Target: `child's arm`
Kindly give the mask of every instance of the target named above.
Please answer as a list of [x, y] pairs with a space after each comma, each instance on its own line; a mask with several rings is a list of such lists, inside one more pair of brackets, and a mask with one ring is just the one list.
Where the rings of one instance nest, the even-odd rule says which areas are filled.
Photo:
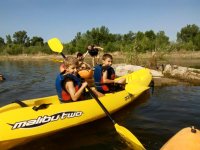
[[107, 72], [108, 74], [107, 70], [103, 72], [103, 83], [115, 83], [115, 80], [108, 79], [107, 76]]
[[122, 78], [118, 80], [112, 80], [107, 78], [107, 70], [103, 72], [103, 83], [111, 83], [124, 84], [126, 83], [126, 78]]
[[72, 81], [70, 81], [66, 82], [66, 86], [65, 84], [66, 87], [67, 92], [68, 91], [70, 95], [72, 100], [75, 101], [77, 101], [81, 95], [85, 88], [88, 84], [87, 82], [83, 82], [82, 85], [76, 93], [74, 85]]
[[88, 53], [88, 49], [83, 55], [83, 60], [85, 58]]
[[95, 48], [102, 51], [105, 50], [103, 48], [98, 46], [94, 46], [94, 48]]

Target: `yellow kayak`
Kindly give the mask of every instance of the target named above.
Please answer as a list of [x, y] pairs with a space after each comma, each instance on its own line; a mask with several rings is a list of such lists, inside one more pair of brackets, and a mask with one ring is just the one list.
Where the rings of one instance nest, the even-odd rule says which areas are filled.
[[[0, 108], [0, 149], [8, 149], [22, 142], [33, 138], [51, 133], [66, 128], [68, 128], [79, 125], [99, 119], [106, 116], [104, 112], [99, 105], [94, 99], [91, 99], [68, 103], [60, 103], [56, 94], [54, 96], [32, 99], [28, 100], [18, 101], [15, 103], [9, 104]], [[127, 105], [133, 101], [147, 89], [152, 79], [149, 69], [142, 69], [133, 73], [132, 73], [125, 76], [128, 82], [125, 89], [121, 91], [107, 94], [104, 96], [99, 98], [102, 103], [110, 113], [112, 113], [118, 110]]]
[[200, 131], [197, 129], [192, 128], [188, 127], [182, 129], [166, 142], [167, 143], [163, 145], [160, 150], [200, 150]]

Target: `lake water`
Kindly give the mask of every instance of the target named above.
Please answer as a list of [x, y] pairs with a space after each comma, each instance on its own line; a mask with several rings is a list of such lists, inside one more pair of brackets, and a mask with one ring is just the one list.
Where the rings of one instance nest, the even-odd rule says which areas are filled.
[[[143, 144], [148, 150], [157, 150], [173, 135], [179, 130], [184, 127], [193, 126], [200, 128], [200, 86], [176, 85], [178, 86], [173, 86], [155, 87], [154, 93], [153, 95], [148, 91], [143, 94], [133, 103], [112, 115], [112, 116], [117, 123], [125, 127], [135, 135]], [[28, 99], [52, 95], [56, 94], [54, 83], [55, 82], [55, 78], [58, 72], [59, 63], [47, 61], [43, 61], [0, 61], [0, 73], [4, 75], [7, 80], [3, 82], [0, 82], [0, 107], [15, 100], [19, 100]], [[126, 150], [130, 149], [123, 142], [116, 132], [114, 126], [108, 118], [104, 118], [94, 122], [60, 131], [49, 136], [39, 138], [26, 144], [14, 148], [14, 150], [22, 150], [26, 149], [35, 150], [55, 150], [53, 149], [70, 150]]]

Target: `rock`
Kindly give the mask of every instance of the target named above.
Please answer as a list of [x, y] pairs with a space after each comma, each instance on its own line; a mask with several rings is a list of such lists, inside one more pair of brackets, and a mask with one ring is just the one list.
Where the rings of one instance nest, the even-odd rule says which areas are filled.
[[113, 65], [114, 70], [115, 68], [116, 76], [122, 76], [128, 74], [126, 73], [130, 73], [138, 70], [143, 68], [144, 67], [134, 65], [120, 64], [117, 64]]
[[165, 66], [163, 73], [166, 76], [171, 77], [187, 81], [188, 82], [194, 83], [196, 84], [200, 84], [200, 69], [197, 69], [185, 67], [175, 65], [171, 65], [169, 64]]
[[168, 64], [164, 67], [164, 69], [163, 73], [165, 74], [169, 74], [167, 73], [171, 74], [172, 70], [172, 66]]
[[151, 69], [150, 71], [153, 77], [155, 78], [159, 78], [164, 76], [162, 72], [161, 71], [153, 70]]
[[[113, 66], [114, 70], [115, 68], [116, 76], [122, 76], [128, 74], [126, 73], [130, 73], [141, 69], [145, 67], [133, 65], [121, 64], [116, 64], [114, 65]], [[161, 71], [153, 70], [152, 69], [150, 70], [153, 77], [162, 77], [163, 75]]]

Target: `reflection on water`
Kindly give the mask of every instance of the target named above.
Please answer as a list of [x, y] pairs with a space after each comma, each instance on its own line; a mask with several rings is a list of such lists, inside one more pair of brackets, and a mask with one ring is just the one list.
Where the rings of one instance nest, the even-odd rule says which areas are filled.
[[[156, 87], [153, 95], [150, 95], [148, 91], [139, 97], [135, 102], [112, 115], [112, 116], [118, 124], [124, 126], [133, 133], [144, 145], [149, 150], [154, 150], [158, 149], [174, 134], [182, 128], [193, 125], [200, 129], [200, 103], [199, 99], [200, 95], [200, 86], [184, 86], [180, 85], [176, 86]], [[1, 106], [11, 102], [17, 99], [27, 99], [52, 95], [56, 93], [54, 85], [54, 81], [57, 73], [59, 65], [58, 63], [42, 61], [36, 62], [29, 62], [17, 61], [15, 62], [5, 61], [0, 63], [0, 72], [5, 76], [7, 80], [3, 82], [0, 82], [0, 104]], [[97, 150], [103, 149], [108, 150], [130, 150], [123, 142], [116, 132], [114, 127], [110, 120], [104, 117], [103, 119], [80, 126], [64, 130], [58, 132], [32, 141], [26, 144], [14, 148], [14, 150], [21, 150], [28, 149], [32, 150], [36, 149], [41, 150], [51, 150], [55, 149], [68, 150]]]

